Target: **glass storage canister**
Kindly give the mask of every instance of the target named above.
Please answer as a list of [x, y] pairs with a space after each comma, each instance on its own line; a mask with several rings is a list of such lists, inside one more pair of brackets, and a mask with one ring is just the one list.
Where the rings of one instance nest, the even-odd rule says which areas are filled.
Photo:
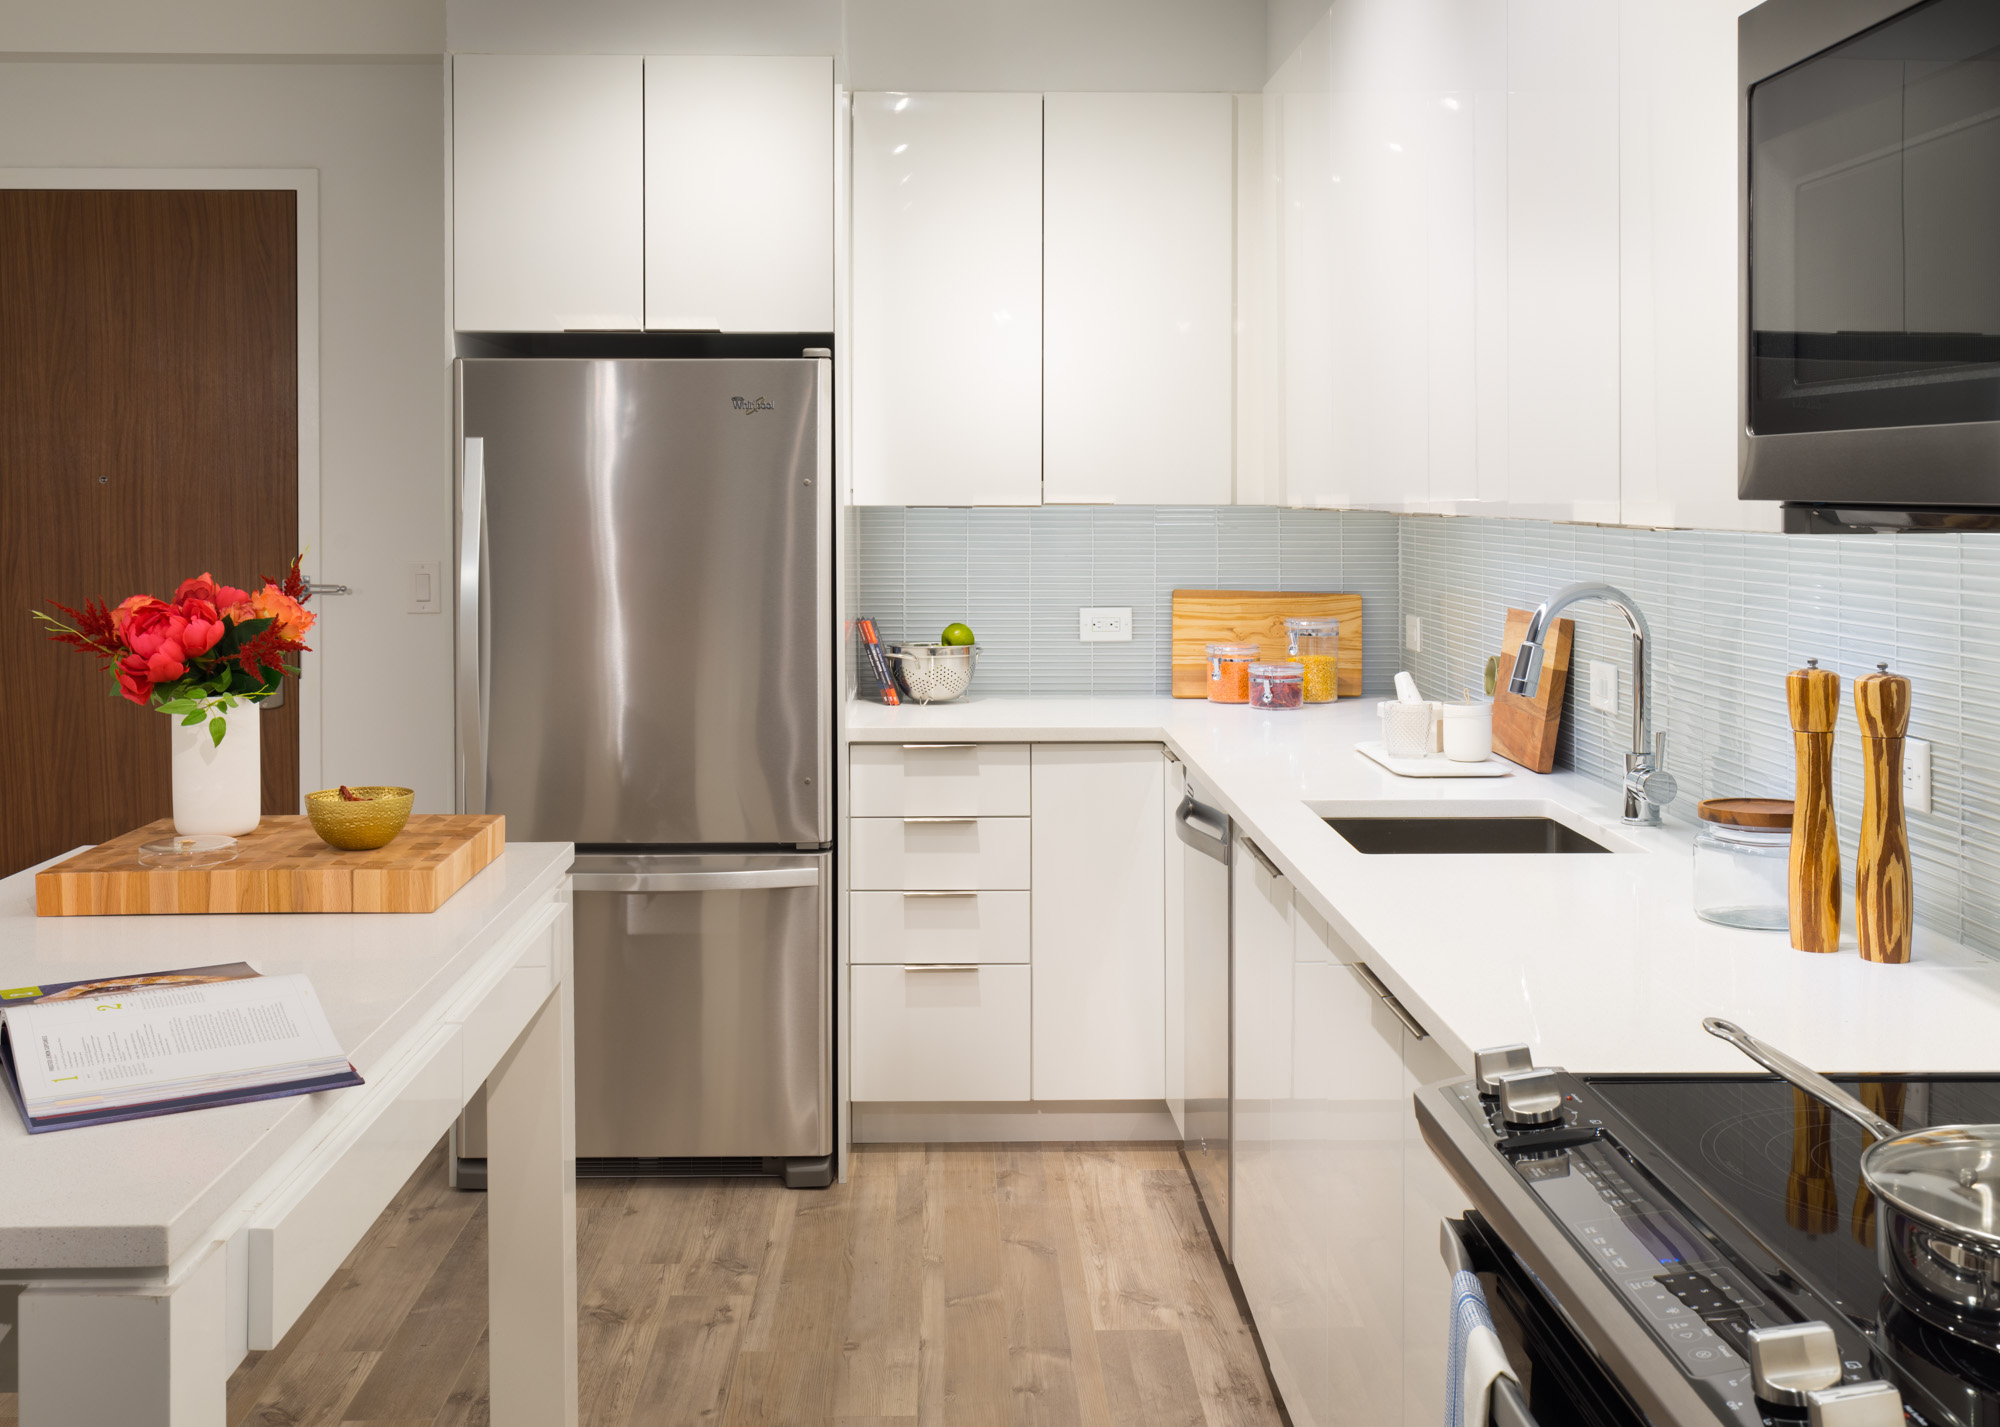
[[1249, 688], [1249, 703], [1254, 707], [1272, 709], [1297, 709], [1305, 702], [1305, 671], [1300, 665], [1293, 663], [1272, 664], [1254, 663], [1248, 666]]
[[1304, 701], [1308, 703], [1331, 702], [1338, 699], [1338, 666], [1340, 623], [1337, 619], [1318, 617], [1289, 617], [1285, 620], [1288, 659], [1304, 669]]
[[1694, 910], [1704, 920], [1733, 927], [1763, 930], [1785, 930], [1789, 923], [1789, 864], [1794, 805], [1791, 799], [1719, 798], [1698, 804], [1700, 827], [1693, 849]]
[[1249, 668], [1260, 652], [1260, 646], [1255, 644], [1208, 643], [1205, 647], [1208, 663], [1207, 697], [1210, 701], [1225, 703], [1246, 703], [1249, 699]]

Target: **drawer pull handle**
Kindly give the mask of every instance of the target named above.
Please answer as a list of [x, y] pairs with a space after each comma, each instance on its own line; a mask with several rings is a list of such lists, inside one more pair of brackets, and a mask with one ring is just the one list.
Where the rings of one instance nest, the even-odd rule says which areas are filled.
[[1276, 865], [1253, 840], [1246, 836], [1240, 839], [1243, 846], [1274, 880], [1281, 880], [1284, 876]]
[[903, 891], [901, 895], [905, 898], [975, 898], [980, 895], [977, 890], [960, 890]]
[[1413, 1036], [1420, 1040], [1429, 1038], [1427, 1032], [1422, 1026], [1408, 1011], [1394, 994], [1364, 962], [1347, 963], [1355, 973], [1382, 1002]]
[[907, 973], [962, 972], [977, 972], [980, 967], [976, 964], [944, 963], [946, 964], [904, 964], [902, 969]]
[[964, 817], [906, 817], [901, 820], [906, 824], [975, 824], [980, 820], [975, 817], [966, 816]]
[[975, 749], [978, 745], [974, 743], [905, 743], [900, 746], [905, 750], [914, 751], [927, 750]]

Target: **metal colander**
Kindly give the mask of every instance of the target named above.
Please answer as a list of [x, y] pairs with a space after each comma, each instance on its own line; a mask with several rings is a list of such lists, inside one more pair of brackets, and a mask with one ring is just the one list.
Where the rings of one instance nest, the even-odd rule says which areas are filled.
[[921, 704], [951, 700], [961, 695], [967, 687], [976, 664], [978, 645], [910, 644], [891, 644], [885, 649], [898, 683], [904, 693]]

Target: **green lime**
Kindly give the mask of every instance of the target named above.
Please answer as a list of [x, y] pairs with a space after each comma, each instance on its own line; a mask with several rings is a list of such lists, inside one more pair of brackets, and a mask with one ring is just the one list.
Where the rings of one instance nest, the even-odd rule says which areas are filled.
[[965, 623], [954, 623], [949, 625], [941, 632], [940, 643], [947, 645], [971, 645], [975, 643], [974, 632]]

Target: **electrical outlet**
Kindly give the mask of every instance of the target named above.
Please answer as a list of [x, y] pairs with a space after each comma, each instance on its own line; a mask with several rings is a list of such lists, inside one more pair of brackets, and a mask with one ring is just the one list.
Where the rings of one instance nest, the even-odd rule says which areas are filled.
[[1422, 621], [1420, 616], [1411, 615], [1406, 617], [1405, 626], [1405, 649], [1410, 652], [1422, 652]]
[[1932, 744], [1926, 740], [1907, 738], [1904, 749], [1903, 780], [1904, 803], [1906, 812], [1931, 813], [1933, 804], [1932, 761]]
[[407, 612], [414, 614], [432, 614], [442, 612], [442, 562], [412, 562], [408, 567], [408, 597]]
[[1079, 639], [1083, 642], [1129, 642], [1132, 638], [1132, 613], [1130, 607], [1084, 607], [1079, 609]]
[[1616, 714], [1618, 710], [1618, 673], [1616, 664], [1608, 661], [1591, 661], [1589, 666], [1590, 682], [1589, 702], [1592, 708], [1608, 714]]

